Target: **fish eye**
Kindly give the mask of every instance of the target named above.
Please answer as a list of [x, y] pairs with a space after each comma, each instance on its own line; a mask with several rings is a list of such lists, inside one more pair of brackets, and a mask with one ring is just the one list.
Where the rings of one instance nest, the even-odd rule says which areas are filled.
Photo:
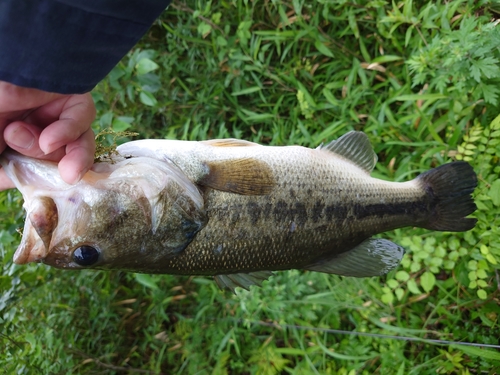
[[81, 266], [90, 266], [96, 263], [99, 259], [100, 251], [94, 247], [86, 245], [84, 245], [75, 249], [73, 253], [73, 258], [74, 262]]

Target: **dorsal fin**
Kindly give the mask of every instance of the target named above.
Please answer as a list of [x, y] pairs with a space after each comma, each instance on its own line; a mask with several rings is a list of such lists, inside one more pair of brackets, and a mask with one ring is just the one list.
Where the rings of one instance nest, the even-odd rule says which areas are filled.
[[241, 147], [258, 146], [262, 146], [258, 144], [244, 140], [242, 140], [231, 138], [228, 139], [217, 139], [202, 141], [202, 143], [215, 147]]
[[245, 195], [264, 195], [270, 193], [275, 185], [275, 181], [272, 170], [265, 162], [251, 158], [242, 158], [240, 159], [233, 159], [208, 162], [209, 173], [204, 178], [199, 181], [200, 184], [213, 188], [213, 189]]
[[375, 154], [367, 136], [361, 132], [352, 131], [347, 133], [336, 140], [331, 142], [326, 145], [318, 147], [321, 150], [327, 150], [343, 157], [351, 161], [369, 173], [371, 173], [373, 170], [377, 161], [377, 155]]

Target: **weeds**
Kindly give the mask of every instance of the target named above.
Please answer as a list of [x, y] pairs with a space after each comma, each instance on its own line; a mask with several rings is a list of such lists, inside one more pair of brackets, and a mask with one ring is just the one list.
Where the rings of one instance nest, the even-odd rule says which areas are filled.
[[319, 374], [448, 374], [493, 373], [500, 363], [497, 350], [365, 336], [335, 334], [297, 326], [498, 345], [500, 239], [498, 229], [500, 190], [498, 97], [499, 61], [498, 7], [486, 1], [389, 2], [385, 1], [268, 1], [234, 0], [215, 2], [174, 2], [139, 44], [93, 92], [99, 114], [93, 130], [137, 131], [141, 138], [170, 138], [194, 140], [234, 137], [272, 145], [298, 144], [315, 147], [355, 128], [368, 134], [380, 159], [373, 176], [396, 181], [405, 181], [432, 167], [454, 159], [468, 160], [480, 176], [476, 193], [478, 226], [471, 232], [450, 234], [406, 229], [384, 234], [408, 249], [401, 267], [386, 277], [362, 280], [294, 270], [279, 273], [261, 287], [231, 295], [220, 292], [212, 281], [207, 278], [83, 271], [75, 273], [50, 269], [42, 265], [16, 266], [11, 262], [23, 216], [19, 194], [11, 192], [0, 193], [0, 250], [3, 272], [0, 278], [1, 367], [5, 373], [108, 373]]

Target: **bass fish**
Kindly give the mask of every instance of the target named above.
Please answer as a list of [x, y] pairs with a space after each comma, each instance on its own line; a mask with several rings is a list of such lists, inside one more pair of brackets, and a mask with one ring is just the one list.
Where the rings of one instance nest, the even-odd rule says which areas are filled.
[[314, 149], [297, 146], [272, 147], [235, 139], [201, 141], [143, 140], [128, 142], [116, 148], [119, 155], [110, 160], [98, 163], [75, 185], [68, 185], [60, 178], [56, 163], [32, 159], [8, 150], [0, 158], [1, 164], [22, 194], [27, 215], [20, 245], [14, 256], [15, 263], [41, 262], [61, 269], [115, 269], [135, 272], [214, 276], [221, 288], [249, 287], [254, 284], [259, 285], [276, 270], [301, 269], [357, 277], [381, 276], [398, 266], [404, 254], [403, 248], [386, 239], [374, 238], [376, 234], [408, 226], [440, 231], [465, 231], [474, 227], [476, 219], [466, 217], [477, 209], [471, 195], [477, 184], [477, 178], [471, 166], [464, 162], [452, 162], [426, 172], [411, 181], [398, 183], [376, 179], [369, 176], [378, 160], [366, 135], [359, 132], [349, 132], [337, 140]]

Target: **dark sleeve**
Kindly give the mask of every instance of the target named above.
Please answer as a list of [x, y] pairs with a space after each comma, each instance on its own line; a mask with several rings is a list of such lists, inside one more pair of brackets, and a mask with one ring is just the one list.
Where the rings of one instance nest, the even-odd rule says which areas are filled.
[[147, 31], [153, 22], [169, 4], [169, 0], [0, 0], [0, 79], [19, 86], [35, 88], [47, 91], [68, 94], [88, 92], [102, 79], [137, 42]]

